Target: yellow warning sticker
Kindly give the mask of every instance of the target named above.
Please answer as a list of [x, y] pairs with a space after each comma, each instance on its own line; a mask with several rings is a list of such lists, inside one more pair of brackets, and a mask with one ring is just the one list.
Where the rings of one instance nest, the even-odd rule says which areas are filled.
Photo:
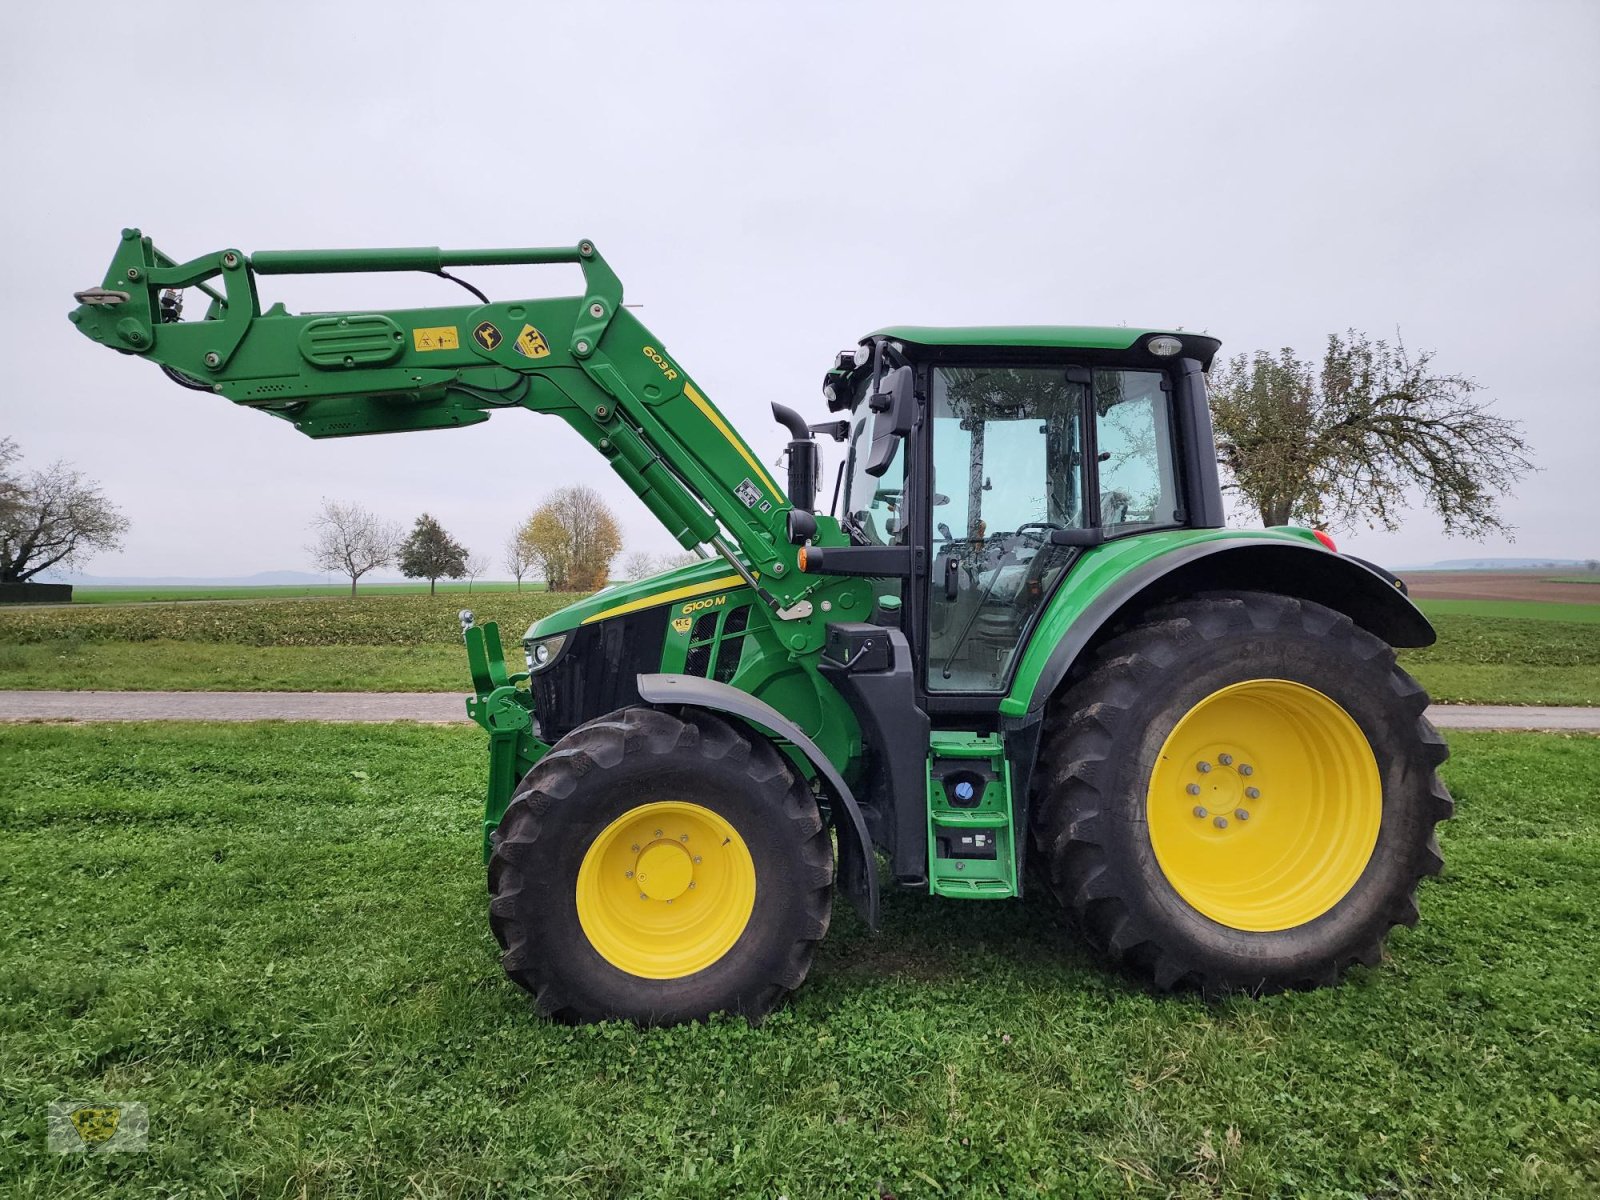
[[543, 334], [533, 326], [525, 324], [516, 339], [515, 347], [518, 353], [526, 357], [534, 359], [546, 357], [552, 353]]
[[423, 352], [459, 349], [458, 329], [452, 325], [443, 327], [426, 327], [413, 329], [413, 340], [415, 348], [418, 352]]

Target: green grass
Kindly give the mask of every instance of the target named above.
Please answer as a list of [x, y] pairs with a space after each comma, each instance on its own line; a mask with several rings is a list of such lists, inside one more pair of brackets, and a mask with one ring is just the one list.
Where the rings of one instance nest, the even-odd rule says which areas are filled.
[[467, 605], [465, 596], [389, 595], [312, 602], [295, 600], [77, 606], [0, 610], [0, 646], [66, 642], [129, 642], [172, 641], [253, 646], [460, 645], [459, 610], [469, 606], [481, 621], [498, 620], [508, 640], [517, 640], [530, 622], [573, 601], [577, 596], [543, 591], [475, 593]]
[[[456, 613], [469, 600], [463, 596], [387, 593], [350, 600], [275, 600], [79, 606], [0, 611], [0, 686], [9, 688], [162, 690], [464, 690], [466, 678]], [[1600, 606], [1492, 601], [1429, 601], [1422, 604], [1441, 634], [1438, 646], [1402, 653], [1402, 661], [1440, 702], [1600, 705]], [[499, 620], [509, 653], [528, 624], [569, 602], [573, 597], [540, 591], [489, 591], [469, 599], [480, 621]]]
[[[282, 646], [267, 647], [162, 640], [132, 643], [57, 641], [20, 645], [0, 645], [0, 686], [11, 690], [256, 691], [471, 691], [465, 653], [461, 645], [382, 646], [356, 645], [334, 647]], [[520, 671], [519, 626], [505, 650]]]
[[[1390, 962], [1331, 991], [1207, 1005], [1189, 996], [1157, 997], [1105, 970], [1057, 928], [1044, 901], [988, 905], [889, 892], [883, 934], [870, 938], [842, 903], [806, 988], [760, 1029], [729, 1020], [665, 1031], [547, 1025], [501, 975], [488, 932], [475, 826], [483, 744], [473, 731], [404, 727], [17, 726], [0, 741], [0, 1172], [8, 1198], [134, 1195], [351, 1196], [878, 1196], [880, 1184], [898, 1196], [1593, 1196], [1600, 1188], [1600, 1051], [1595, 984], [1600, 965], [1600, 740], [1537, 735], [1458, 735], [1448, 773], [1461, 813], [1441, 834], [1450, 870], [1422, 889], [1423, 924], [1393, 937]], [[151, 1113], [151, 1152], [82, 1160], [43, 1152], [43, 1108], [61, 1097], [143, 1100]]]
[[[196, 587], [172, 586], [127, 587], [92, 585], [74, 585], [73, 604], [108, 604], [235, 599], [349, 598], [349, 584]], [[475, 595], [485, 592], [517, 591], [516, 583], [507, 581], [478, 581], [470, 585], [465, 582], [442, 580], [437, 584], [437, 591]], [[430, 586], [425, 582], [364, 584], [358, 588], [358, 596], [366, 597], [389, 595], [427, 594]], [[544, 583], [525, 582], [523, 591], [543, 590]]]
[[1546, 621], [1568, 624], [1600, 625], [1600, 604], [1577, 604], [1561, 602], [1494, 600], [1461, 600], [1439, 599], [1419, 601], [1418, 606], [1430, 618], [1466, 616], [1483, 618]]
[[[1600, 705], [1600, 632], [1590, 614], [1600, 614], [1600, 605], [1525, 604], [1512, 602], [1432, 601], [1423, 606], [1435, 625], [1440, 640], [1430, 649], [1402, 651], [1401, 661], [1439, 702]], [[1572, 621], [1559, 621], [1541, 613], [1498, 614], [1500, 608], [1572, 610], [1580, 615]]]

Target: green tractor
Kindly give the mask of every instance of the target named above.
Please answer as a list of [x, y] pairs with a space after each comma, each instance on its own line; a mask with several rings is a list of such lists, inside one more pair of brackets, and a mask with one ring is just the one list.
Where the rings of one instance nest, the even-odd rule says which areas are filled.
[[[610, 587], [537, 622], [525, 635], [526, 671], [507, 667], [496, 627], [462, 616], [474, 690], [466, 708], [490, 742], [484, 828], [490, 919], [507, 971], [552, 1018], [674, 1023], [725, 1010], [758, 1019], [802, 983], [828, 926], [835, 886], [876, 929], [883, 885], [977, 902], [1020, 898], [1028, 878], [1051, 894], [1092, 946], [1158, 988], [1258, 992], [1332, 984], [1351, 963], [1377, 964], [1390, 927], [1415, 922], [1418, 881], [1442, 868], [1433, 829], [1453, 808], [1436, 772], [1448, 750], [1423, 714], [1428, 700], [1391, 648], [1430, 645], [1435, 634], [1394, 577], [1301, 528], [1225, 530], [1204, 375], [1220, 343], [1183, 331], [1072, 327], [882, 328], [838, 356], [823, 383], [830, 420], [815, 423], [774, 404], [788, 441], [783, 484], [622, 301], [622, 285], [592, 245], [509, 250], [222, 251], [179, 264], [127, 229], [102, 286], [82, 293], [70, 319], [95, 342], [155, 361], [174, 382], [286, 420], [313, 439], [459, 427], [512, 408], [562, 417], [700, 562], [635, 583]], [[259, 303], [257, 278], [280, 273], [427, 271], [463, 283], [474, 299], [461, 307], [298, 314]], [[585, 295], [494, 302], [447, 270], [475, 265], [577, 263]], [[818, 450], [829, 438], [844, 447], [837, 475], [825, 479]], [[182, 319], [183, 294], [199, 291], [204, 319]]]

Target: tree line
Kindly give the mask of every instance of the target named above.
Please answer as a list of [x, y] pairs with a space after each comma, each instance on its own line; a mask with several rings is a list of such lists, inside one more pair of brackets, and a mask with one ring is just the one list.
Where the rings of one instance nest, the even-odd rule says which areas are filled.
[[[407, 578], [428, 580], [432, 595], [439, 579], [468, 579], [468, 588], [490, 568], [489, 556], [469, 550], [427, 512], [416, 518], [409, 532], [358, 505], [325, 499], [312, 525], [314, 537], [307, 549], [317, 567], [348, 577], [353, 597], [361, 577], [381, 567], [394, 566]], [[594, 489], [577, 485], [556, 491], [511, 532], [503, 546], [501, 562], [520, 590], [524, 579], [538, 576], [551, 591], [588, 593], [606, 585], [621, 545], [620, 528], [613, 513]], [[624, 559], [623, 575], [638, 579], [695, 558], [693, 554], [659, 557], [636, 552]]]

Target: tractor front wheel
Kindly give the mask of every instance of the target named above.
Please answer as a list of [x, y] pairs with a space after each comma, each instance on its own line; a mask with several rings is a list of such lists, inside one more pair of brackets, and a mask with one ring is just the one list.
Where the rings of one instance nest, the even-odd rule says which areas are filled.
[[494, 836], [490, 868], [490, 919], [508, 976], [533, 994], [542, 1013], [565, 1020], [627, 1019], [643, 1024], [671, 1024], [729, 1010], [756, 1021], [802, 982], [831, 915], [832, 850], [818, 807], [803, 781], [771, 744], [707, 713], [630, 708], [585, 724], [564, 737], [521, 782]]
[[1164, 989], [1187, 983], [1209, 992], [1274, 990], [1332, 984], [1351, 962], [1377, 963], [1390, 927], [1415, 922], [1417, 882], [1442, 868], [1433, 826], [1452, 813], [1451, 799], [1435, 772], [1448, 750], [1423, 714], [1428, 696], [1395, 662], [1389, 646], [1327, 607], [1269, 593], [1236, 593], [1172, 603], [1103, 645], [1090, 669], [1054, 704], [1042, 749], [1033, 820], [1035, 857], [1055, 894], [1094, 945]]

